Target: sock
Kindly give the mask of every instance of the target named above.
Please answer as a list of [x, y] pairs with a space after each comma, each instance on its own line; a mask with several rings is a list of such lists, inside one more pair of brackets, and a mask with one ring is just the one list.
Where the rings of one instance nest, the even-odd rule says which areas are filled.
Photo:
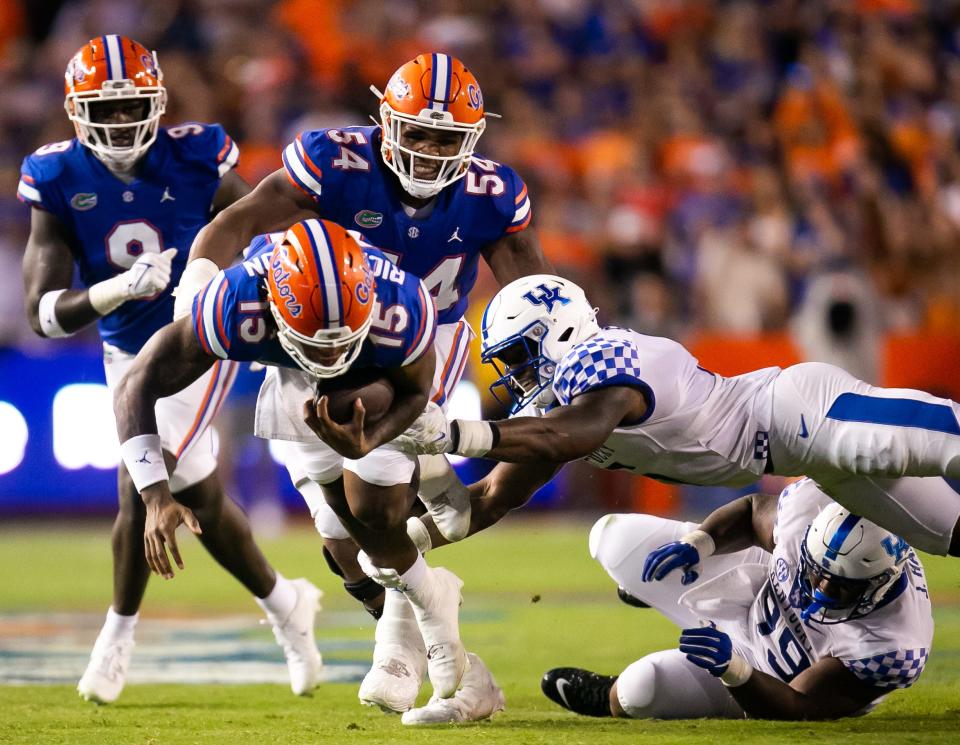
[[111, 606], [107, 612], [106, 619], [101, 634], [107, 637], [112, 638], [132, 637], [139, 617], [139, 612], [128, 616], [117, 614]]
[[412, 566], [400, 575], [400, 579], [403, 585], [407, 587], [409, 591], [419, 595], [425, 589], [432, 578], [429, 568], [422, 555], [418, 553], [417, 557]]
[[272, 621], [283, 621], [289, 617], [297, 603], [297, 595], [296, 588], [292, 582], [277, 572], [275, 585], [272, 591], [264, 598], [255, 598], [256, 602], [268, 615]]

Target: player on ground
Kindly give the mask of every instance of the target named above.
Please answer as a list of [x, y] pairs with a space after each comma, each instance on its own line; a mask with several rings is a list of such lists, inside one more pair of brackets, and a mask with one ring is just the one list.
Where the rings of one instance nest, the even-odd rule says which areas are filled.
[[829, 719], [866, 713], [888, 692], [911, 686], [920, 677], [931, 648], [934, 626], [923, 568], [914, 551], [899, 537], [833, 503], [810, 479], [791, 484], [779, 497], [752, 494], [714, 511], [700, 526], [646, 515], [619, 514], [602, 517], [590, 533], [590, 553], [629, 594], [658, 610], [683, 629], [678, 648], [650, 654], [628, 666], [618, 677], [598, 675], [575, 667], [550, 670], [542, 680], [543, 693], [562, 706], [584, 715], [647, 718], [749, 717], [769, 719]]
[[[370, 571], [384, 584], [404, 594], [430, 653], [426, 665], [437, 696], [452, 697], [468, 664], [456, 624], [462, 583], [448, 570], [428, 567], [405, 533], [405, 521], [416, 493], [411, 488], [417, 460], [387, 445], [417, 417], [429, 399], [435, 365], [436, 309], [421, 280], [393, 266], [380, 251], [330, 221], [309, 219], [291, 227], [275, 244], [263, 235], [244, 262], [219, 273], [195, 299], [192, 315], [169, 324], [149, 341], [116, 391], [115, 407], [125, 463], [146, 503], [156, 504], [161, 518], [146, 537], [148, 562], [155, 572], [172, 577], [166, 546], [182, 569], [174, 532], [182, 521], [196, 533], [202, 528], [187, 506], [172, 499], [156, 433], [155, 402], [188, 386], [222, 358], [301, 368], [314, 380], [336, 378], [361, 368], [381, 368], [395, 391], [389, 409], [376, 421], [366, 422], [363, 403], [357, 398], [350, 421], [340, 426], [328, 420], [328, 440], [309, 448], [309, 466], [321, 476], [331, 507], [370, 560]], [[321, 396], [316, 404], [301, 399], [300, 416], [312, 420], [326, 417], [328, 396]], [[346, 460], [333, 449], [334, 444], [349, 454]]]
[[[177, 291], [177, 316], [188, 313], [192, 296], [256, 234], [285, 228], [297, 220], [318, 216], [359, 230], [402, 269], [421, 277], [436, 300], [439, 316], [433, 401], [443, 407], [463, 373], [473, 332], [463, 317], [482, 256], [501, 285], [528, 274], [550, 271], [531, 226], [531, 204], [524, 181], [508, 166], [475, 155], [475, 147], [487, 124], [483, 96], [474, 75], [458, 60], [442, 53], [424, 54], [401, 66], [392, 76], [380, 98], [380, 125], [304, 131], [284, 149], [283, 168], [263, 180], [249, 196], [216, 217], [194, 242], [186, 272]], [[324, 540], [326, 556], [344, 577], [346, 588], [378, 617], [384, 594], [357, 565], [356, 549], [314, 485], [319, 474], [295, 459], [287, 467], [309, 506]], [[448, 536], [461, 538], [467, 526], [469, 499], [444, 459], [422, 458], [420, 495], [436, 517], [439, 528]], [[302, 442], [316, 441], [315, 435], [282, 411], [298, 410], [308, 386], [296, 372], [279, 369], [268, 376], [259, 409], [270, 425], [257, 434]], [[361, 697], [376, 697], [397, 678], [386, 670], [414, 669], [417, 642], [379, 633], [372, 676], [361, 688]], [[443, 507], [452, 503], [462, 508], [459, 514]]]
[[[89, 41], [71, 60], [66, 71], [66, 110], [77, 131], [77, 138], [44, 146], [24, 160], [17, 196], [31, 206], [31, 231], [23, 263], [28, 317], [36, 333], [49, 338], [67, 337], [97, 320], [103, 342], [107, 385], [113, 390], [146, 340], [171, 319], [173, 300], [167, 284], [181, 276], [190, 242], [213, 215], [246, 194], [250, 188], [233, 170], [240, 151], [219, 125], [190, 123], [168, 128], [159, 126], [167, 95], [156, 55], [129, 38], [109, 34]], [[300, 633], [312, 628], [319, 591], [304, 580], [289, 581], [273, 571], [256, 546], [238, 507], [224, 495], [215, 472], [213, 433], [209, 426], [231, 387], [237, 370], [233, 363], [213, 365], [192, 387], [156, 405], [163, 449], [176, 459], [170, 482], [180, 501], [191, 506], [208, 528], [201, 539], [209, 552], [254, 595], [267, 613], [287, 657], [293, 691], [301, 694], [314, 686], [317, 666], [300, 652]], [[113, 600], [78, 689], [83, 698], [107, 704], [119, 697], [130, 660], [139, 609], [150, 572], [144, 554], [144, 529], [153, 515], [140, 499], [124, 467], [118, 470], [119, 510], [113, 528]], [[75, 265], [79, 268], [83, 289], [70, 289]]]
[[868, 385], [836, 367], [819, 363], [799, 364], [783, 370], [773, 367], [726, 379], [705, 369], [679, 343], [618, 328], [600, 328], [581, 289], [565, 279], [546, 275], [518, 280], [501, 290], [484, 312], [482, 335], [482, 359], [497, 366], [503, 375], [492, 388], [508, 393], [516, 407], [531, 403], [550, 409], [541, 417], [516, 417], [504, 422], [447, 421], [436, 411], [428, 412], [399, 443], [421, 452], [450, 452], [530, 465], [496, 470], [472, 492], [484, 496], [488, 516], [474, 516], [474, 528], [521, 504], [565, 462], [581, 458], [600, 468], [625, 469], [655, 478], [692, 484], [741, 486], [755, 482], [765, 473], [787, 476], [808, 475], [835, 501], [901, 536], [916, 548], [942, 555], [960, 555], [960, 497], [942, 477], [960, 478], [960, 405], [912, 389], [885, 389]]

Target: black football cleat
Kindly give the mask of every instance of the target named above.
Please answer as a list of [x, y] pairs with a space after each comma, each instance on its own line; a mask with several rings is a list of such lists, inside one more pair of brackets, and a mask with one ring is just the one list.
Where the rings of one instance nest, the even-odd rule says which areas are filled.
[[609, 695], [617, 676], [604, 676], [581, 668], [565, 667], [550, 670], [541, 678], [541, 689], [548, 698], [564, 708], [582, 715], [598, 717], [611, 717]]

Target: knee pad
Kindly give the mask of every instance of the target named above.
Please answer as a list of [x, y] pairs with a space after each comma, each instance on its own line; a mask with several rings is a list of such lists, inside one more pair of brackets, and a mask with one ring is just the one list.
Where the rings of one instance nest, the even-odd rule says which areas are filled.
[[645, 658], [641, 658], [630, 665], [621, 673], [617, 680], [617, 698], [620, 705], [630, 718], [645, 718], [653, 716], [656, 687], [656, 669], [653, 663]]
[[[342, 540], [350, 537], [349, 533], [343, 525], [339, 518], [330, 506], [324, 500], [316, 506], [316, 511], [312, 513], [314, 520], [315, 526], [321, 537], [328, 539]], [[319, 491], [319, 485], [315, 485]]]

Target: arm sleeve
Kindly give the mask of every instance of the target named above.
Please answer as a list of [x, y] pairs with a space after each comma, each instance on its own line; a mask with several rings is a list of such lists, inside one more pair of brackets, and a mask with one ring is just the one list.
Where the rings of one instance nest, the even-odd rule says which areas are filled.
[[421, 359], [434, 342], [437, 329], [437, 312], [434, 299], [421, 280], [417, 279], [416, 302], [418, 322], [417, 329], [410, 342], [404, 349], [404, 355], [403, 366], [409, 365]]
[[[649, 402], [654, 401], [653, 392], [641, 376], [639, 355], [634, 347], [618, 340], [591, 339], [570, 350], [560, 362], [554, 380], [554, 391], [561, 404], [567, 405], [576, 397], [589, 391], [612, 385], [624, 385], [642, 388]], [[654, 412], [651, 404], [645, 419]]]
[[229, 315], [234, 303], [228, 301], [231, 287], [225, 272], [221, 270], [194, 299], [192, 311], [194, 332], [202, 348], [207, 354], [223, 359], [229, 359], [231, 344], [228, 331], [231, 327]]
[[22, 164], [20, 178], [17, 190], [17, 198], [26, 204], [56, 213], [60, 210], [61, 202], [53, 185], [61, 170], [58, 154], [63, 151], [56, 149], [44, 153], [45, 149], [55, 148], [61, 145], [69, 145], [69, 141], [45, 146], [33, 154], [25, 158]]
[[282, 158], [285, 170], [288, 178], [292, 184], [314, 199], [319, 200], [322, 194], [322, 171], [319, 165], [324, 144], [328, 141], [325, 135], [326, 130], [313, 130], [300, 133], [283, 151]]
[[928, 656], [928, 649], [923, 648], [901, 649], [861, 659], [841, 659], [842, 664], [862, 681], [885, 690], [891, 690], [909, 687], [914, 684], [922, 672]]
[[216, 172], [217, 178], [221, 178], [238, 163], [240, 154], [239, 147], [220, 124], [205, 124], [192, 122], [170, 128], [166, 131], [178, 144], [183, 154], [189, 159]]
[[532, 206], [526, 185], [516, 172], [510, 169], [508, 173], [507, 182], [513, 185], [513, 205], [507, 210], [510, 218], [504, 232], [510, 234], [522, 231], [529, 225], [532, 217]]

